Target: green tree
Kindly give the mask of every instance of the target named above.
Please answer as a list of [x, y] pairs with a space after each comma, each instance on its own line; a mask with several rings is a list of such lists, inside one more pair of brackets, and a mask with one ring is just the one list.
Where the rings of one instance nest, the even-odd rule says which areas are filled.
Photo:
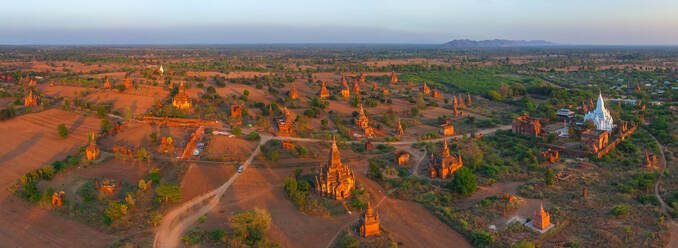
[[182, 199], [181, 191], [179, 186], [175, 184], [163, 184], [156, 187], [156, 193], [158, 197], [159, 198], [155, 198], [161, 203], [175, 203], [181, 201]]
[[118, 201], [109, 201], [109, 203], [107, 207], [104, 212], [106, 217], [107, 217], [111, 220], [109, 221], [114, 221], [119, 219], [127, 215], [128, 210], [128, 206]]
[[109, 120], [107, 119], [102, 119], [101, 122], [101, 131], [102, 133], [106, 133], [110, 131], [112, 127], [112, 126]]
[[232, 131], [233, 135], [238, 136], [240, 136], [242, 133], [242, 129], [240, 127], [236, 127], [232, 129]]
[[265, 210], [256, 208], [253, 210], [242, 211], [233, 215], [229, 221], [229, 226], [249, 245], [253, 245], [262, 240], [265, 232], [270, 228], [271, 218], [270, 214]]
[[544, 178], [546, 186], [547, 185], [553, 185], [555, 181], [555, 177], [554, 172], [551, 168], [548, 168], [545, 173]]
[[65, 125], [66, 124], [59, 124], [57, 127], [58, 133], [60, 137], [65, 138], [68, 136], [68, 130]]
[[453, 173], [454, 178], [450, 184], [449, 188], [453, 191], [463, 196], [467, 196], [474, 192], [477, 187], [476, 182], [476, 178], [470, 169], [466, 167], [462, 167]]
[[284, 182], [283, 186], [288, 195], [291, 195], [296, 192], [297, 188], [297, 182], [295, 178], [287, 177]]

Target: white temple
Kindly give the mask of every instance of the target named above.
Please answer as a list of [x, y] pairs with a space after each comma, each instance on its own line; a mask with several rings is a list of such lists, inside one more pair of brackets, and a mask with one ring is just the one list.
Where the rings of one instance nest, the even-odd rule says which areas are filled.
[[162, 64], [159, 69], [160, 73], [163, 74], [164, 74], [164, 70], [162, 66]]
[[614, 126], [613, 119], [610, 114], [608, 110], [604, 107], [604, 101], [600, 93], [598, 98], [595, 110], [592, 112], [585, 113], [584, 121], [591, 120], [593, 121], [597, 129], [600, 130], [611, 131]]

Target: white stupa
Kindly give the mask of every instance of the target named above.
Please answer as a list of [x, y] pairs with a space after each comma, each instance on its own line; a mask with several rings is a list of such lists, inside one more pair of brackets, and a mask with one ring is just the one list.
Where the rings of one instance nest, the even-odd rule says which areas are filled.
[[159, 69], [160, 73], [163, 74], [164, 74], [164, 70], [162, 66], [162, 64]]
[[599, 93], [599, 98], [598, 98], [595, 110], [593, 112], [589, 112], [584, 116], [584, 121], [591, 120], [593, 121], [597, 129], [600, 130], [611, 131], [614, 126], [614, 122], [612, 117], [609, 112], [605, 107], [603, 97], [602, 99], [602, 94]]

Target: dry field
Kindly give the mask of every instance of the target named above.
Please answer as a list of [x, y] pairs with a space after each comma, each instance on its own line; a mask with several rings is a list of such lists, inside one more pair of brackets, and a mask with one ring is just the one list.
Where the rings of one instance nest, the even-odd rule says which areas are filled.
[[[0, 166], [3, 170], [0, 180], [0, 208], [0, 242], [3, 246], [10, 247], [102, 247], [111, 242], [112, 238], [96, 231], [80, 223], [52, 215], [46, 210], [16, 197], [6, 190], [27, 172], [38, 168], [57, 160], [64, 159], [66, 155], [76, 153], [79, 146], [85, 145], [87, 141], [87, 134], [91, 131], [97, 132], [99, 128], [99, 120], [95, 118], [85, 117], [69, 112], [52, 109], [43, 112], [24, 115], [6, 121], [0, 122], [0, 137], [4, 138], [0, 145]], [[62, 123], [69, 127], [69, 136], [64, 139], [58, 136], [56, 126]]]
[[182, 202], [188, 201], [211, 190], [219, 187], [233, 175], [236, 171], [235, 165], [205, 163], [190, 163], [181, 183]]
[[155, 95], [154, 97], [148, 96], [131, 95], [129, 94], [119, 93], [115, 91], [101, 91], [88, 95], [85, 100], [96, 103], [112, 103], [112, 111], [118, 111], [123, 114], [129, 109], [133, 116], [139, 116], [146, 112], [154, 106], [157, 100], [158, 102], [167, 95], [167, 93]]

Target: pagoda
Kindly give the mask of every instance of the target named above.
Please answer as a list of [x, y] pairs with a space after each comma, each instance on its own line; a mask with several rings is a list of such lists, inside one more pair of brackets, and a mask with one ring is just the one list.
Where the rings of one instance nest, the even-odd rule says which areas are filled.
[[595, 110], [593, 112], [589, 112], [584, 116], [584, 121], [591, 120], [593, 121], [595, 125], [598, 130], [611, 131], [614, 126], [614, 122], [612, 117], [609, 112], [605, 107], [601, 92], [599, 95], [596, 106]]
[[404, 131], [401, 124], [400, 120], [398, 120], [398, 122], [397, 126], [396, 131], [400, 137], [401, 136], [404, 135]]
[[432, 97], [435, 98], [439, 98], [440, 96], [439, 91], [436, 89], [434, 89], [431, 94]]
[[107, 89], [111, 89], [112, 87], [112, 86], [109, 79], [107, 77], [104, 84], [104, 88]]
[[472, 102], [470, 94], [471, 93], [467, 93], [467, 103], [469, 106], [472, 105]]
[[319, 93], [320, 98], [325, 98], [329, 97], [329, 92], [326, 87], [326, 84], [323, 80], [322, 84], [321, 89]]
[[342, 74], [342, 87], [340, 92], [343, 97], [345, 98], [349, 98], [350, 96], [350, 90], [346, 79]]
[[354, 81], [353, 87], [352, 89], [353, 93], [357, 96], [359, 96], [360, 92], [360, 87], [358, 81]]
[[369, 127], [369, 121], [364, 111], [363, 106], [364, 105], [360, 104], [360, 111], [358, 116], [354, 119], [354, 123], [358, 126], [364, 129]]
[[360, 73], [359, 82], [359, 83], [364, 85], [366, 81], [365, 78], [364, 74], [362, 73]]
[[100, 150], [97, 144], [96, 143], [95, 134], [92, 132], [90, 136], [90, 140], [89, 144], [86, 148], [85, 153], [86, 151], [86, 159], [89, 160], [94, 160], [98, 158], [99, 156]]
[[275, 120], [275, 124], [276, 130], [275, 134], [279, 136], [292, 136], [294, 133], [294, 121], [293, 123], [294, 117], [290, 110], [285, 106], [282, 111], [283, 112], [283, 116]]
[[299, 94], [294, 84], [293, 83], [292, 88], [289, 93], [289, 96], [291, 100], [293, 100], [299, 98]]
[[191, 100], [187, 94], [186, 95], [183, 83], [181, 81], [180, 86], [178, 92], [174, 97], [172, 103], [172, 105], [179, 109], [184, 110], [189, 110], [191, 107]]
[[440, 154], [435, 155], [431, 154], [430, 162], [429, 167], [430, 177], [435, 178], [439, 177], [440, 178], [445, 179], [451, 175], [457, 170], [463, 166], [462, 159], [461, 155], [456, 156], [452, 156], [449, 149], [447, 145], [447, 140], [445, 136], [443, 145], [441, 149]]
[[532, 222], [532, 226], [540, 230], [544, 230], [549, 228], [551, 225], [550, 220], [550, 216], [548, 212], [544, 211], [543, 207], [543, 203], [540, 203], [540, 208], [539, 210], [535, 212], [534, 220]]
[[351, 191], [355, 186], [355, 178], [353, 172], [346, 166], [342, 164], [339, 151], [334, 138], [333, 137], [333, 142], [330, 150], [328, 162], [320, 168], [319, 176], [315, 176], [315, 188], [320, 196], [338, 200], [342, 200], [350, 197]]
[[26, 107], [36, 107], [39, 105], [40, 99], [38, 95], [33, 94], [33, 90], [29, 90], [27, 95], [24, 100], [25, 100], [24, 105]]
[[431, 91], [427, 84], [427, 82], [425, 81], [423, 86], [422, 89], [423, 94], [427, 95], [431, 93]]
[[394, 70], [392, 70], [390, 81], [392, 83], [397, 83], [398, 81], [398, 79]]
[[371, 203], [369, 202], [366, 210], [361, 216], [359, 222], [359, 231], [361, 237], [367, 237], [380, 234], [380, 223], [378, 214], [374, 210]]
[[133, 88], [133, 84], [130, 78], [126, 78], [124, 82], [125, 87], [128, 89], [129, 89]]

